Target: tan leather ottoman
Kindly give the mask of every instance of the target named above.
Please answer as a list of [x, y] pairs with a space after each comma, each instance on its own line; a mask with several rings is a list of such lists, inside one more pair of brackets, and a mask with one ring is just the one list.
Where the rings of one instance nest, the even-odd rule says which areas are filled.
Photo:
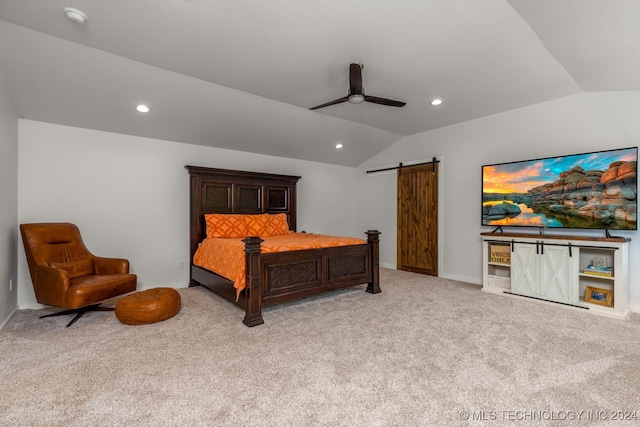
[[123, 298], [118, 301], [115, 308], [115, 314], [121, 323], [131, 325], [141, 325], [164, 321], [174, 316], [180, 310], [181, 300], [179, 293], [175, 289], [169, 288], [154, 288], [143, 291], [134, 293]]

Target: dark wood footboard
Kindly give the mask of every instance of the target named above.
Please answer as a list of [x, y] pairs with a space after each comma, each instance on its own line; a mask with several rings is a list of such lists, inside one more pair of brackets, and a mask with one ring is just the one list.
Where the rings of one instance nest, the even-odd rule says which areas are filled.
[[259, 250], [263, 240], [258, 237], [249, 237], [243, 240], [245, 244], [245, 269], [246, 279], [245, 288], [236, 301], [236, 289], [230, 281], [206, 269], [191, 265], [191, 284], [205, 286], [231, 302], [245, 309], [244, 324], [250, 327], [263, 324], [262, 307], [299, 299], [324, 292], [367, 283], [366, 293], [381, 293], [379, 281], [379, 232], [371, 229], [367, 234], [367, 244], [263, 254]]
[[246, 259], [246, 313], [243, 322], [248, 326], [254, 326], [264, 323], [261, 311], [261, 307], [306, 297], [324, 292], [366, 283], [368, 293], [381, 293], [379, 282], [379, 232], [371, 229], [367, 234], [367, 244], [263, 254], [260, 253], [261, 238], [251, 237], [244, 239]]

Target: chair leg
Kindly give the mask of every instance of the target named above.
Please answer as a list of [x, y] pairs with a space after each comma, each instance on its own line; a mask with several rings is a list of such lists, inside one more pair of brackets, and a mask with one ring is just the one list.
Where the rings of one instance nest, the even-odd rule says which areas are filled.
[[68, 327], [74, 323], [87, 312], [92, 311], [113, 311], [116, 309], [112, 307], [101, 307], [100, 304], [91, 305], [75, 309], [71, 309], [45, 315], [39, 317], [42, 318], [51, 317], [72, 314], [76, 314], [75, 317], [65, 326]]

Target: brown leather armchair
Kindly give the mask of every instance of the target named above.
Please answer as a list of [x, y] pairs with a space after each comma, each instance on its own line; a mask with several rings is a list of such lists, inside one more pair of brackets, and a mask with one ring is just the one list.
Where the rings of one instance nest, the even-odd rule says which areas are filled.
[[38, 303], [68, 309], [61, 312], [41, 316], [46, 317], [70, 314], [77, 314], [66, 327], [71, 325], [87, 311], [113, 311], [114, 308], [100, 307], [100, 302], [135, 290], [137, 285], [137, 276], [129, 273], [129, 262], [125, 259], [96, 257], [84, 245], [78, 227], [69, 223], [33, 223], [20, 225], [24, 247], [36, 298]]

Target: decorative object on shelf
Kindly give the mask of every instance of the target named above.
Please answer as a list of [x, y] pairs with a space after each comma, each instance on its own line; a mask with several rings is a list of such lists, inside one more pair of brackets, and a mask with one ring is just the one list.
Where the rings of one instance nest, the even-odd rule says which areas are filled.
[[606, 257], [602, 256], [594, 256], [592, 262], [592, 266], [595, 267], [607, 267], [607, 261]]
[[490, 263], [496, 263], [510, 265], [510, 246], [502, 244], [490, 244]]
[[613, 307], [613, 292], [610, 290], [598, 288], [587, 286], [585, 292], [585, 302], [593, 303], [609, 307]]

